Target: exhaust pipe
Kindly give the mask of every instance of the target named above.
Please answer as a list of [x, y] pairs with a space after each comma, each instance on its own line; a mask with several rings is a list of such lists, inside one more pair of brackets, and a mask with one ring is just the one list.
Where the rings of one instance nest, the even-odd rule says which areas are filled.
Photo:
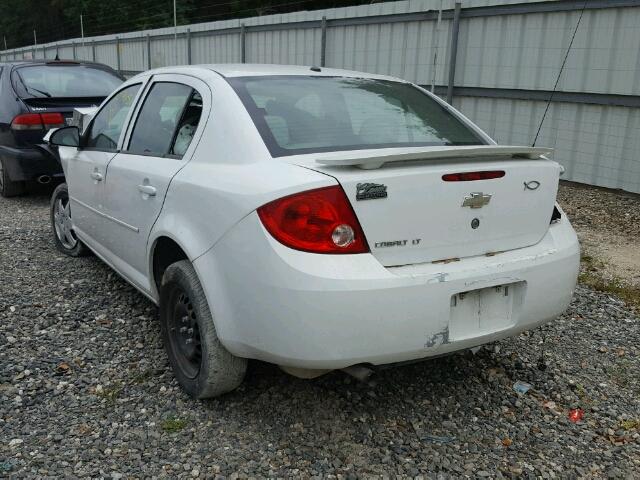
[[46, 175], [42, 175], [37, 178], [37, 182], [43, 185], [49, 184], [51, 181], [52, 180], [50, 176]]
[[374, 370], [364, 365], [358, 364], [341, 369], [346, 373], [361, 382], [367, 382], [374, 372]]

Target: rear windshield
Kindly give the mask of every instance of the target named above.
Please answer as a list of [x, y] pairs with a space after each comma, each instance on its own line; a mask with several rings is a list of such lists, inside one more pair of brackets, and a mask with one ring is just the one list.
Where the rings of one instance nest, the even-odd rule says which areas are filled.
[[83, 97], [106, 97], [122, 83], [122, 79], [113, 72], [85, 65], [36, 65], [21, 67], [13, 71], [13, 82], [20, 97], [68, 97], [72, 98]]
[[390, 81], [337, 77], [263, 76], [231, 78], [229, 82], [239, 95], [273, 156], [281, 156], [307, 153], [374, 148], [452, 145], [475, 145], [485, 143], [471, 130], [436, 101], [413, 85]]

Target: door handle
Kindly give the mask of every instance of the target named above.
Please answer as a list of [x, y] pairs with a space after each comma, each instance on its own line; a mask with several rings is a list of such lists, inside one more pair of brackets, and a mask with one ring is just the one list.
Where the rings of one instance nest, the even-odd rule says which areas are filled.
[[150, 185], [138, 185], [138, 189], [140, 192], [149, 196], [155, 196], [157, 192], [156, 188]]
[[103, 179], [103, 175], [100, 173], [96, 171], [95, 171], [90, 174], [91, 178], [95, 180], [96, 181], [102, 181]]

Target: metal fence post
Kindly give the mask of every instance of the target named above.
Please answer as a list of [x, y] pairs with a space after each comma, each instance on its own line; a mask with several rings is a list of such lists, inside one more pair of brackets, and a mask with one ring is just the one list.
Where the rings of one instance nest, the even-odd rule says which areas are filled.
[[191, 65], [192, 61], [191, 39], [191, 34], [190, 29], [187, 29], [186, 33], [186, 37], [187, 57], [187, 65]]
[[59, 45], [60, 44], [56, 43], [56, 54], [55, 58], [58, 59], [59, 59]]
[[460, 1], [455, 3], [452, 30], [451, 47], [449, 61], [449, 74], [446, 99], [447, 103], [452, 104], [454, 83], [455, 81], [455, 75], [457, 56], [458, 42], [460, 17], [461, 11], [461, 5]]
[[75, 42], [72, 42], [72, 58], [75, 60], [77, 56], [76, 55], [76, 46]]
[[150, 36], [148, 33], [146, 36], [146, 41], [147, 61], [147, 68], [148, 70], [152, 68], [151, 63], [151, 41]]
[[246, 61], [246, 28], [244, 23], [241, 24], [240, 35], [241, 59], [241, 63], [245, 63]]
[[117, 66], [116, 70], [120, 73], [121, 66], [120, 57], [120, 39], [117, 35], [115, 39], [116, 41], [115, 45], [116, 47], [116, 52]]
[[91, 43], [92, 57], [92, 61], [95, 62], [96, 60], [96, 53], [95, 40], [92, 40]]
[[320, 64], [321, 67], [325, 67], [326, 61], [326, 38], [327, 20], [326, 16], [323, 16], [321, 22], [321, 41]]

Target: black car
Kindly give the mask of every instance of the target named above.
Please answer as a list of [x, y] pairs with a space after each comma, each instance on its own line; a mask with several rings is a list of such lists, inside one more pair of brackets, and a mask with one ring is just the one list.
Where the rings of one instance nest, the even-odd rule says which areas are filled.
[[39, 146], [47, 130], [70, 124], [74, 108], [98, 106], [124, 79], [116, 71], [105, 65], [90, 62], [59, 60], [52, 61], [40, 60], [19, 60], [0, 63], [0, 195], [8, 197], [23, 193], [28, 182], [35, 181], [46, 183], [57, 177], [64, 176], [58, 159], [46, 149]]

